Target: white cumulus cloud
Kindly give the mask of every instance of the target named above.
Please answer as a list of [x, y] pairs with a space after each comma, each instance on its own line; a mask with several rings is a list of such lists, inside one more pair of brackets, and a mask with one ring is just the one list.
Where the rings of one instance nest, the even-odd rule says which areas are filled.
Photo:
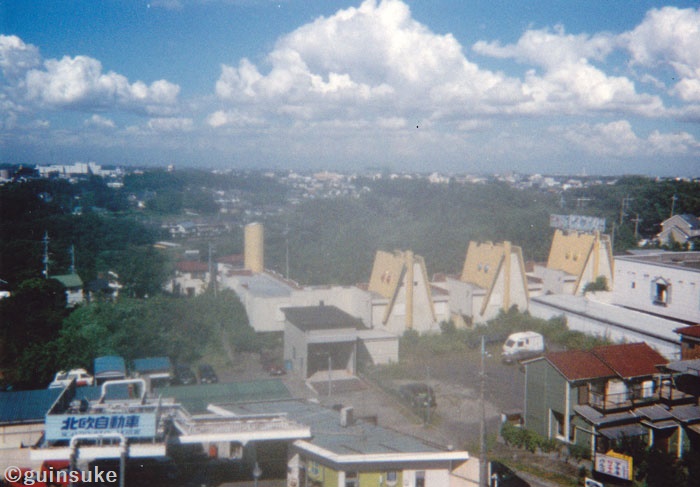
[[192, 130], [193, 126], [193, 120], [189, 118], [167, 117], [163, 117], [159, 118], [149, 119], [148, 126], [151, 130], [159, 132], [186, 132]]
[[26, 86], [28, 98], [51, 107], [116, 107], [136, 109], [141, 108], [145, 110], [160, 105], [171, 105], [176, 102], [180, 87], [164, 80], [160, 80], [148, 85], [140, 81], [131, 84], [126, 77], [111, 71], [103, 74], [101, 62], [86, 56], [64, 57], [60, 60], [51, 59], [44, 61], [44, 70], [33, 69], [26, 73]]
[[661, 65], [671, 67], [679, 78], [672, 90], [673, 94], [685, 101], [700, 102], [700, 9], [679, 9], [675, 7], [665, 7], [661, 9], [655, 9], [648, 12], [643, 22], [633, 30], [622, 36], [631, 55], [631, 63], [645, 67], [652, 67]]
[[115, 128], [115, 124], [113, 120], [110, 119], [97, 114], [93, 114], [92, 116], [84, 121], [84, 125], [89, 126], [103, 128]]

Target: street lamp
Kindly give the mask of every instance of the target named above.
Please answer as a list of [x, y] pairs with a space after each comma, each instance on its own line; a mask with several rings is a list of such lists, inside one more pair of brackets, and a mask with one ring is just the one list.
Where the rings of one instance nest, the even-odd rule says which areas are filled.
[[254, 483], [254, 487], [258, 487], [258, 480], [261, 476], [262, 475], [262, 471], [257, 461], [256, 460], [253, 471]]

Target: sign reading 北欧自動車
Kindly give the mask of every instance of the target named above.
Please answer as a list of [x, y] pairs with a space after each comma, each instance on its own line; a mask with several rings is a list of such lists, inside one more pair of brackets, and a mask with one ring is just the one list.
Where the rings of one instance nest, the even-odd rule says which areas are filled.
[[117, 414], [111, 413], [109, 414], [84, 414], [46, 415], [45, 434], [46, 440], [51, 441], [69, 439], [77, 435], [87, 435], [115, 433], [121, 434], [128, 438], [153, 438], [156, 434], [156, 413], [133, 413]]

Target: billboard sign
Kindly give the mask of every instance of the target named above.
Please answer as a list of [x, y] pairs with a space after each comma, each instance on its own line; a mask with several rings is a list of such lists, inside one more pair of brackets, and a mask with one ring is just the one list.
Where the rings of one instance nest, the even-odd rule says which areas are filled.
[[46, 416], [45, 429], [46, 440], [52, 441], [69, 439], [77, 435], [94, 435], [114, 433], [119, 433], [128, 438], [154, 438], [156, 434], [156, 412], [151, 413], [101, 414], [73, 414], [57, 415], [51, 414]]
[[633, 472], [633, 461], [632, 457], [614, 452], [611, 450], [604, 454], [600, 453], [596, 453], [595, 458], [595, 470], [602, 473], [618, 478], [626, 480], [632, 480]]
[[550, 227], [565, 230], [572, 230], [584, 232], [591, 232], [596, 231], [603, 232], [605, 231], [606, 219], [597, 217], [578, 215], [562, 215], [550, 214]]

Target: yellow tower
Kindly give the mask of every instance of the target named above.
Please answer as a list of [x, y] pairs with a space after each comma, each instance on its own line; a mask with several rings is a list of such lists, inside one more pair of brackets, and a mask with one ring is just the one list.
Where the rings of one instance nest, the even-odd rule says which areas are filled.
[[264, 270], [264, 229], [262, 224], [255, 222], [245, 226], [244, 239], [244, 267], [254, 273], [262, 273]]

